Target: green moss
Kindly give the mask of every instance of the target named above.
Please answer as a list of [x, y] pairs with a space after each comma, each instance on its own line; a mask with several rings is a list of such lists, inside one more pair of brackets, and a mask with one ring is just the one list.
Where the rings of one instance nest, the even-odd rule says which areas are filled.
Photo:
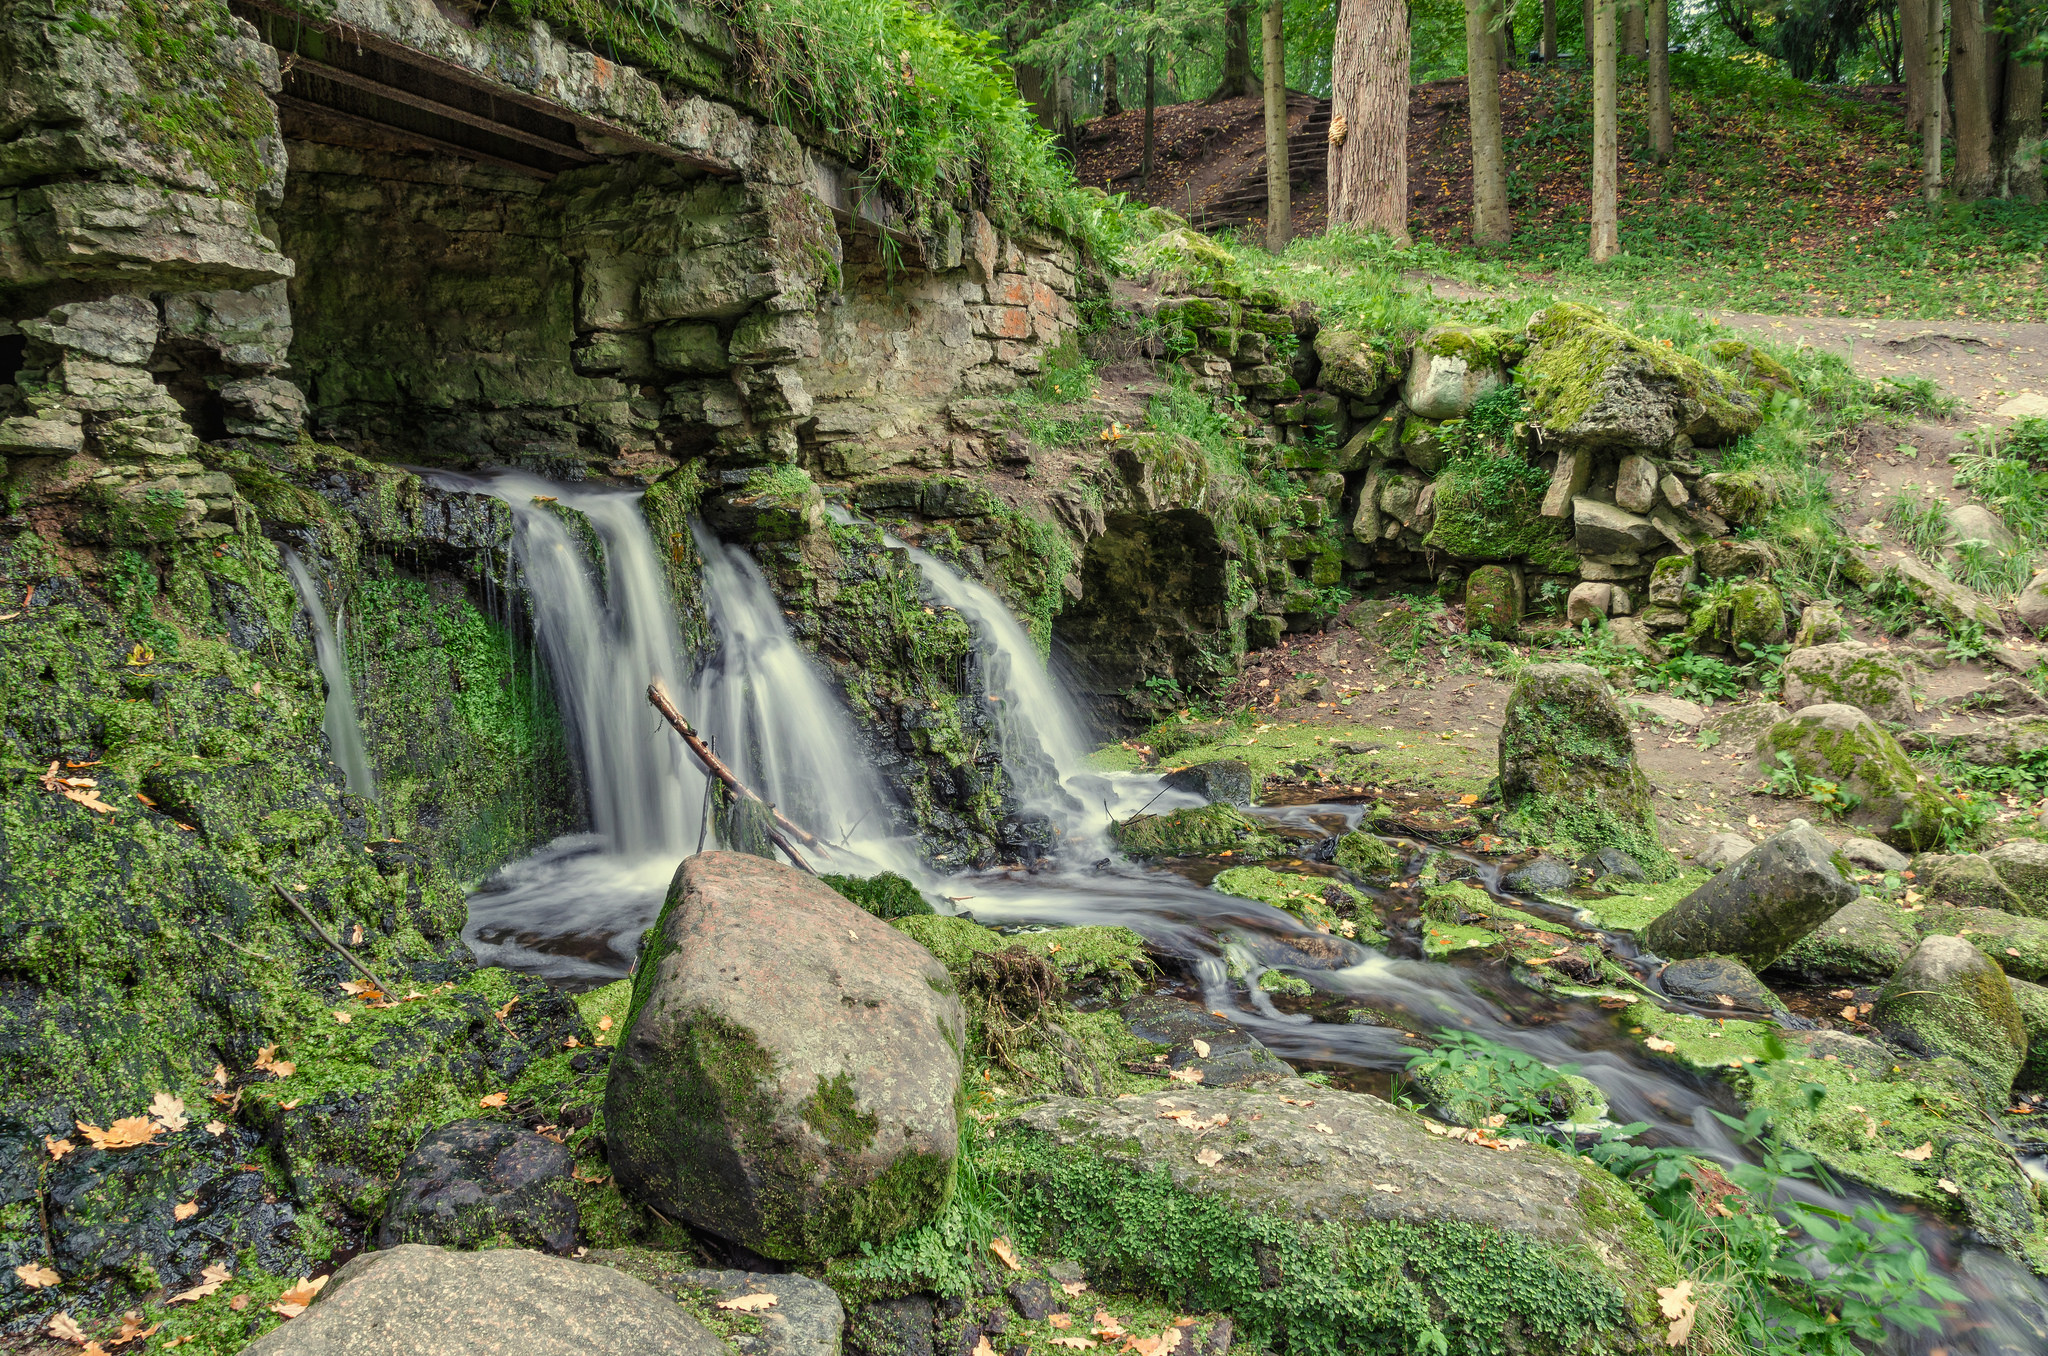
[[1439, 959], [1462, 950], [1491, 948], [1503, 942], [1502, 934], [1480, 927], [1455, 923], [1430, 921], [1425, 923], [1421, 934], [1424, 954], [1432, 959]]
[[[1325, 876], [1279, 873], [1257, 865], [1226, 869], [1213, 880], [1210, 887], [1225, 894], [1265, 903], [1325, 932], [1335, 932], [1373, 944], [1385, 941], [1384, 934], [1369, 921], [1373, 918], [1371, 901], [1355, 888]], [[1344, 902], [1333, 906], [1327, 895], [1333, 889]]]
[[1142, 860], [1182, 856], [1228, 855], [1252, 861], [1281, 855], [1288, 850], [1285, 841], [1265, 829], [1261, 823], [1231, 805], [1218, 803], [1163, 815], [1142, 815], [1111, 825], [1111, 838], [1125, 854]]
[[1354, 831], [1345, 834], [1339, 839], [1334, 858], [1336, 865], [1352, 874], [1364, 877], [1386, 877], [1398, 874], [1402, 866], [1401, 854], [1387, 841], [1369, 833]]
[[1315, 991], [1313, 986], [1299, 977], [1281, 970], [1269, 969], [1262, 972], [1259, 977], [1259, 987], [1263, 992], [1298, 997], [1311, 997]]
[[[1475, 739], [1443, 739], [1439, 733], [1354, 723], [1273, 723], [1244, 727], [1228, 722], [1179, 722], [1155, 728], [1148, 739], [1170, 730], [1178, 746], [1160, 765], [1169, 769], [1228, 759], [1246, 763], [1258, 779], [1301, 775], [1296, 765], [1309, 764], [1318, 780], [1343, 785], [1422, 786], [1450, 795], [1482, 793], [1494, 775], [1490, 755]], [[1119, 745], [1102, 750], [1090, 760], [1099, 767], [1120, 768], [1136, 763], [1137, 755]]]
[[1646, 1041], [1652, 1039], [1669, 1042], [1677, 1048], [1660, 1052], [1700, 1070], [1742, 1070], [1769, 1057], [1776, 1030], [1770, 1024], [1732, 1019], [1710, 1019], [1667, 1010], [1647, 1001], [1637, 1003], [1621, 1012], [1618, 1019], [1630, 1033]]
[[90, 40], [108, 42], [120, 48], [137, 78], [137, 89], [121, 98], [122, 111], [138, 139], [172, 161], [210, 177], [223, 194], [253, 206], [273, 173], [265, 166], [260, 143], [277, 135], [276, 115], [253, 59], [231, 64], [220, 57], [220, 45], [239, 36], [228, 6], [218, 0], [171, 0], [167, 3], [122, 0], [111, 24], [83, 2], [60, 5], [71, 31]]
[[1712, 874], [1692, 869], [1664, 882], [1620, 884], [1618, 893], [1577, 898], [1572, 902], [1591, 913], [1601, 928], [1639, 932], [1710, 878]]
[[1514, 451], [1461, 456], [1449, 462], [1435, 480], [1434, 521], [1423, 545], [1462, 559], [1497, 561], [1526, 559], [1545, 572], [1561, 572], [1556, 567], [1568, 559], [1576, 569], [1576, 555], [1557, 520], [1543, 517], [1539, 512], [1549, 479]]
[[933, 907], [908, 880], [894, 873], [884, 872], [867, 878], [831, 874], [821, 875], [820, 880], [876, 918], [889, 920], [934, 913]]
[[1153, 967], [1139, 935], [1123, 927], [1087, 926], [1046, 929], [1006, 936], [962, 916], [934, 915], [901, 918], [892, 924], [930, 950], [961, 986], [967, 983], [972, 956], [1020, 945], [1047, 958], [1071, 986], [1101, 987], [1118, 999], [1135, 994]]
[[874, 1140], [879, 1123], [873, 1114], [860, 1111], [849, 1075], [843, 1072], [828, 1082], [821, 1074], [815, 1092], [803, 1103], [800, 1113], [803, 1119], [836, 1148], [852, 1153], [863, 1152]]
[[1590, 307], [1558, 302], [1533, 315], [1526, 331], [1536, 347], [1518, 369], [1517, 378], [1527, 391], [1530, 415], [1549, 433], [1566, 432], [1590, 413], [1600, 399], [1603, 377], [1618, 364], [1640, 365], [1656, 378], [1679, 386], [1703, 404], [1714, 422], [1739, 433], [1755, 430], [1761, 418], [1754, 404], [1738, 392], [1731, 392], [1710, 368], [1666, 345], [1643, 340], [1611, 322]]

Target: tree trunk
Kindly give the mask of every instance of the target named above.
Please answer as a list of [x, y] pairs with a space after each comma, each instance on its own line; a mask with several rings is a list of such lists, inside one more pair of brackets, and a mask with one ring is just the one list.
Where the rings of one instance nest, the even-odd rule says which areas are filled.
[[1406, 0], [1340, 0], [1332, 66], [1333, 137], [1340, 118], [1345, 130], [1342, 142], [1333, 142], [1328, 171], [1329, 218], [1332, 223], [1383, 231], [1402, 244], [1408, 243], [1408, 167], [1406, 141], [1408, 122], [1410, 46]]
[[1512, 17], [1511, 12], [1500, 29], [1493, 34], [1496, 48], [1497, 69], [1503, 73], [1512, 70], [1514, 66], [1514, 54], [1512, 38]]
[[1922, 118], [1921, 124], [1923, 196], [1930, 214], [1940, 206], [1942, 186], [1942, 143], [1945, 102], [1942, 77], [1943, 47], [1939, 40], [1942, 0], [1924, 0], [1923, 29], [1925, 35], [1924, 48]]
[[1625, 7], [1621, 10], [1622, 40], [1623, 53], [1631, 57], [1642, 57], [1646, 50], [1646, 30], [1644, 9], [1642, 0], [1623, 0]]
[[1597, 0], [1582, 0], [1582, 40], [1580, 52], [1581, 58], [1590, 65], [1593, 55], [1593, 37], [1595, 29], [1595, 13]]
[[1675, 143], [1672, 117], [1669, 36], [1670, 0], [1650, 0], [1646, 20], [1647, 55], [1649, 67], [1649, 115], [1651, 152], [1657, 164], [1669, 163], [1674, 153]]
[[1266, 242], [1268, 250], [1276, 254], [1285, 248], [1291, 238], [1291, 186], [1288, 141], [1289, 133], [1285, 75], [1283, 17], [1285, 0], [1268, 0], [1262, 15], [1262, 43], [1264, 114], [1267, 178], [1267, 219]]
[[[1154, 40], [1148, 36], [1144, 56], [1144, 104], [1141, 147], [1140, 184], [1142, 189], [1149, 189], [1155, 166], [1156, 78], [1156, 57]], [[1156, 7], [1156, 0], [1148, 0], [1148, 13]]]
[[1542, 31], [1540, 40], [1539, 51], [1542, 60], [1547, 63], [1555, 60], [1558, 54], [1556, 0], [1543, 0], [1542, 17]]
[[1618, 137], [1616, 112], [1617, 72], [1615, 0], [1594, 0], [1594, 26], [1591, 44], [1593, 60], [1593, 125], [1590, 256], [1594, 262], [1604, 262], [1618, 253]]
[[1236, 0], [1227, 10], [1225, 22], [1225, 41], [1222, 78], [1208, 102], [1251, 96], [1257, 90], [1252, 66], [1249, 31], [1252, 6], [1249, 0]]
[[1902, 57], [1906, 124], [1909, 129], [1919, 129], [1923, 124], [1927, 82], [1928, 11], [1924, 0], [1899, 0], [1899, 26]]
[[1070, 155], [1077, 151], [1076, 127], [1076, 106], [1073, 71], [1071, 61], [1061, 65], [1054, 82], [1054, 102], [1060, 142]]
[[1988, 51], [1990, 34], [1984, 21], [1983, 0], [1952, 0], [1950, 24], [1950, 74], [1955, 108], [1953, 189], [1956, 197], [1967, 202], [1987, 197], [1992, 189], [1994, 174], [1988, 80]]
[[1104, 92], [1102, 110], [1103, 116], [1114, 116], [1123, 112], [1119, 91], [1119, 78], [1118, 59], [1115, 53], [1111, 52], [1103, 57], [1103, 70]]
[[2005, 72], [2001, 148], [2003, 153], [2006, 196], [2038, 204], [2044, 202], [2044, 179], [2042, 171], [2044, 64], [2008, 61]]
[[1511, 234], [1503, 172], [1499, 68], [1492, 0], [1465, 0], [1468, 77], [1468, 106], [1472, 169], [1471, 230], [1474, 243], [1504, 243]]

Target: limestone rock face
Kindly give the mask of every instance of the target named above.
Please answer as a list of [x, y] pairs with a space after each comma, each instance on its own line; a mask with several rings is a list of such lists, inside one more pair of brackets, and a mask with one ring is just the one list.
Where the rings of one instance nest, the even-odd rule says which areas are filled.
[[1681, 433], [1700, 446], [1720, 445], [1757, 428], [1762, 415], [1751, 397], [1694, 360], [1637, 338], [1588, 307], [1561, 302], [1538, 312], [1530, 319], [1526, 333], [1534, 346], [1519, 375], [1529, 394], [1529, 411], [1545, 442], [1571, 446], [1664, 449]]
[[1950, 1056], [1969, 1066], [1984, 1081], [1991, 1096], [2006, 1097], [2027, 1057], [2028, 1040], [2024, 1016], [2004, 973], [1974, 946], [1959, 936], [1935, 935], [1925, 938], [1880, 993], [1870, 1020], [1888, 1039], [1924, 1057]]
[[964, 1018], [946, 970], [918, 944], [795, 869], [739, 854], [707, 852], [684, 861], [641, 954], [627, 1029], [612, 1062], [605, 1094], [610, 1163], [626, 1193], [769, 1257], [792, 1259], [842, 1255], [927, 1221], [947, 1198], [955, 1156]]
[[309, 1311], [245, 1349], [252, 1356], [407, 1356], [427, 1350], [452, 1356], [491, 1356], [515, 1349], [523, 1356], [586, 1356], [595, 1352], [632, 1352], [658, 1356], [732, 1356], [732, 1350], [671, 1299], [640, 1280], [606, 1267], [509, 1248], [462, 1253], [411, 1243], [358, 1255], [334, 1273]]
[[1506, 384], [1507, 377], [1501, 362], [1501, 343], [1505, 336], [1498, 331], [1459, 325], [1439, 325], [1426, 332], [1413, 348], [1409, 370], [1402, 384], [1402, 402], [1422, 419], [1437, 420], [1464, 418], [1481, 396]]
[[1705, 883], [1649, 925], [1642, 934], [1645, 945], [1668, 959], [1715, 955], [1734, 957], [1756, 971], [1768, 966], [1838, 910], [1858, 897], [1857, 886], [1843, 878], [1830, 859], [1834, 851], [1826, 839], [1810, 827], [1794, 827], [1766, 841]]
[[1500, 791], [1509, 811], [1503, 822], [1520, 836], [1535, 841], [1558, 839], [1587, 851], [1614, 846], [1634, 856], [1652, 875], [1667, 875], [1671, 863], [1658, 838], [1649, 783], [1637, 765], [1629, 724], [1604, 679], [1588, 665], [1558, 663], [1531, 665], [1521, 670], [1506, 707], [1499, 745]]
[[1913, 719], [1912, 682], [1904, 665], [1887, 653], [1870, 646], [1850, 642], [1819, 645], [1791, 651], [1781, 665], [1783, 702], [1794, 711], [1810, 706], [1831, 703], [1851, 705], [1878, 719], [1903, 722]]
[[501, 1238], [560, 1255], [575, 1247], [577, 1207], [567, 1191], [573, 1166], [566, 1147], [510, 1123], [469, 1119], [446, 1125], [430, 1133], [405, 1160], [376, 1237], [379, 1249], [412, 1242], [459, 1248], [486, 1246]]
[[1828, 703], [1805, 707], [1788, 720], [1778, 722], [1762, 735], [1758, 744], [1758, 769], [1763, 776], [1782, 766], [1778, 755], [1785, 754], [1802, 777], [1832, 782], [1861, 798], [1847, 819], [1870, 829], [1873, 836], [1903, 850], [1919, 850], [1940, 842], [1940, 827], [1954, 802], [1936, 785], [1925, 781], [1893, 737], [1862, 711], [1852, 706]]

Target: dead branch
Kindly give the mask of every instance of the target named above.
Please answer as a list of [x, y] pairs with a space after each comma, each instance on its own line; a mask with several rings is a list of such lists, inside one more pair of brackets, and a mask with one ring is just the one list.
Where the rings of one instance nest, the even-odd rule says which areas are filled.
[[819, 846], [816, 837], [795, 824], [743, 783], [697, 734], [673, 703], [660, 679], [656, 677], [650, 681], [647, 691], [648, 700], [678, 734], [704, 767], [734, 794], [759, 803], [767, 810], [772, 820], [767, 831], [772, 841], [787, 854], [793, 864], [810, 874], [817, 874], [789, 840], [792, 836], [812, 847]]

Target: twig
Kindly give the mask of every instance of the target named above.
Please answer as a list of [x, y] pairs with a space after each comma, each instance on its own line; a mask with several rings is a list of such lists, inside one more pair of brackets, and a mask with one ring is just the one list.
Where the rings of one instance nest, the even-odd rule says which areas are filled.
[[252, 957], [274, 964], [283, 964], [278, 959], [267, 954], [242, 945], [222, 933], [217, 932], [213, 934], [220, 940], [232, 948]]
[[715, 776], [733, 792], [762, 806], [769, 816], [769, 822], [764, 826], [768, 836], [799, 869], [813, 875], [818, 874], [796, 849], [789, 836], [793, 835], [812, 848], [820, 845], [815, 837], [790, 821], [740, 780], [695, 732], [670, 699], [660, 679], [651, 679], [646, 692], [647, 698], [675, 730], [709, 773]]
[[274, 889], [284, 900], [294, 908], [324, 942], [346, 961], [353, 966], [381, 992], [389, 993], [391, 989], [352, 954], [318, 922], [301, 901], [296, 898], [273, 876], [268, 878]]

